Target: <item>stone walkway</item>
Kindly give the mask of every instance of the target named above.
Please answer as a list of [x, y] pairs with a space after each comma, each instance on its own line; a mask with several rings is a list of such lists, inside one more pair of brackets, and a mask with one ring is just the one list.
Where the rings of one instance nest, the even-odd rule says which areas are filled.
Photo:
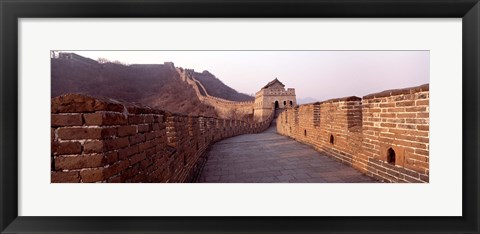
[[210, 183], [306, 183], [310, 182], [317, 183], [371, 183], [376, 181], [352, 168], [333, 159], [321, 154], [310, 147], [294, 140], [276, 133], [275, 123], [271, 127], [262, 133], [241, 135], [223, 140], [216, 143], [212, 146], [208, 153], [208, 159], [202, 173], [197, 182]]

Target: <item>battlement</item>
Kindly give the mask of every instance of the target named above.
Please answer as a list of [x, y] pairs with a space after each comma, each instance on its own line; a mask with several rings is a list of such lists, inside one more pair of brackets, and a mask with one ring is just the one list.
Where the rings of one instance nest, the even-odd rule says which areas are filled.
[[289, 108], [280, 114], [277, 120], [277, 131], [281, 134], [291, 137], [301, 142], [312, 146], [319, 151], [323, 152], [369, 175], [386, 182], [429, 182], [429, 84], [410, 88], [391, 90], [367, 95], [362, 98], [353, 96], [302, 105], [295, 108]]
[[109, 182], [114, 183], [127, 182], [190, 182], [194, 180], [206, 160], [205, 151], [212, 144], [220, 140], [237, 135], [260, 132], [269, 127], [273, 115], [264, 121], [257, 123], [250, 123], [238, 120], [215, 118], [203, 116], [193, 116], [178, 114], [129, 103], [124, 103], [111, 99], [101, 99], [78, 94], [68, 94], [61, 96], [51, 99], [51, 160], [52, 164], [51, 173], [51, 183], [58, 183], [66, 182], [73, 183]]
[[86, 64], [94, 65], [98, 65], [99, 63], [96, 61], [92, 59], [84, 57], [74, 53], [70, 53], [60, 52], [58, 55], [58, 57], [54, 59], [67, 60], [69, 60], [78, 62]]

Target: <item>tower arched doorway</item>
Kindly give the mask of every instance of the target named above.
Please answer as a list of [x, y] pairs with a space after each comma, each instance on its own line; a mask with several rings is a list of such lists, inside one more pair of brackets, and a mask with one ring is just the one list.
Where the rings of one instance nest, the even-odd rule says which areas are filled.
[[278, 109], [279, 107], [279, 102], [277, 101], [275, 101], [275, 109]]

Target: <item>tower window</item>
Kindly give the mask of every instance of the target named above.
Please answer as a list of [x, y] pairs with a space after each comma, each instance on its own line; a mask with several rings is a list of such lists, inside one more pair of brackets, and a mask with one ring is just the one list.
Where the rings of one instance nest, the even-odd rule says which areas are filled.
[[334, 136], [332, 135], [330, 135], [330, 139], [329, 140], [330, 144], [332, 144], [333, 146], [334, 142]]
[[387, 161], [390, 165], [391, 164], [395, 165], [395, 158], [396, 160], [395, 156], [396, 158], [395, 151], [391, 148], [390, 147], [387, 151]]

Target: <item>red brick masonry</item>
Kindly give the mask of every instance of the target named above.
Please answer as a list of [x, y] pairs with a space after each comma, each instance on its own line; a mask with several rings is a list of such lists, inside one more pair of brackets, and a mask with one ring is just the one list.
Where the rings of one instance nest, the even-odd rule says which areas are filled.
[[369, 175], [386, 182], [429, 182], [429, 84], [420, 86], [406, 89], [390, 90], [365, 96], [362, 99], [358, 97], [350, 97], [303, 105], [285, 110], [277, 119], [277, 132], [309, 145], [352, 166]]
[[273, 116], [260, 123], [249, 123], [236, 120], [217, 119], [209, 117], [181, 115], [131, 104], [121, 103], [114, 100], [99, 99], [77, 94], [68, 94], [51, 99], [51, 183], [106, 182], [186, 182], [192, 181], [205, 161], [204, 153], [209, 145], [222, 139], [237, 135], [264, 131], [269, 126]]

